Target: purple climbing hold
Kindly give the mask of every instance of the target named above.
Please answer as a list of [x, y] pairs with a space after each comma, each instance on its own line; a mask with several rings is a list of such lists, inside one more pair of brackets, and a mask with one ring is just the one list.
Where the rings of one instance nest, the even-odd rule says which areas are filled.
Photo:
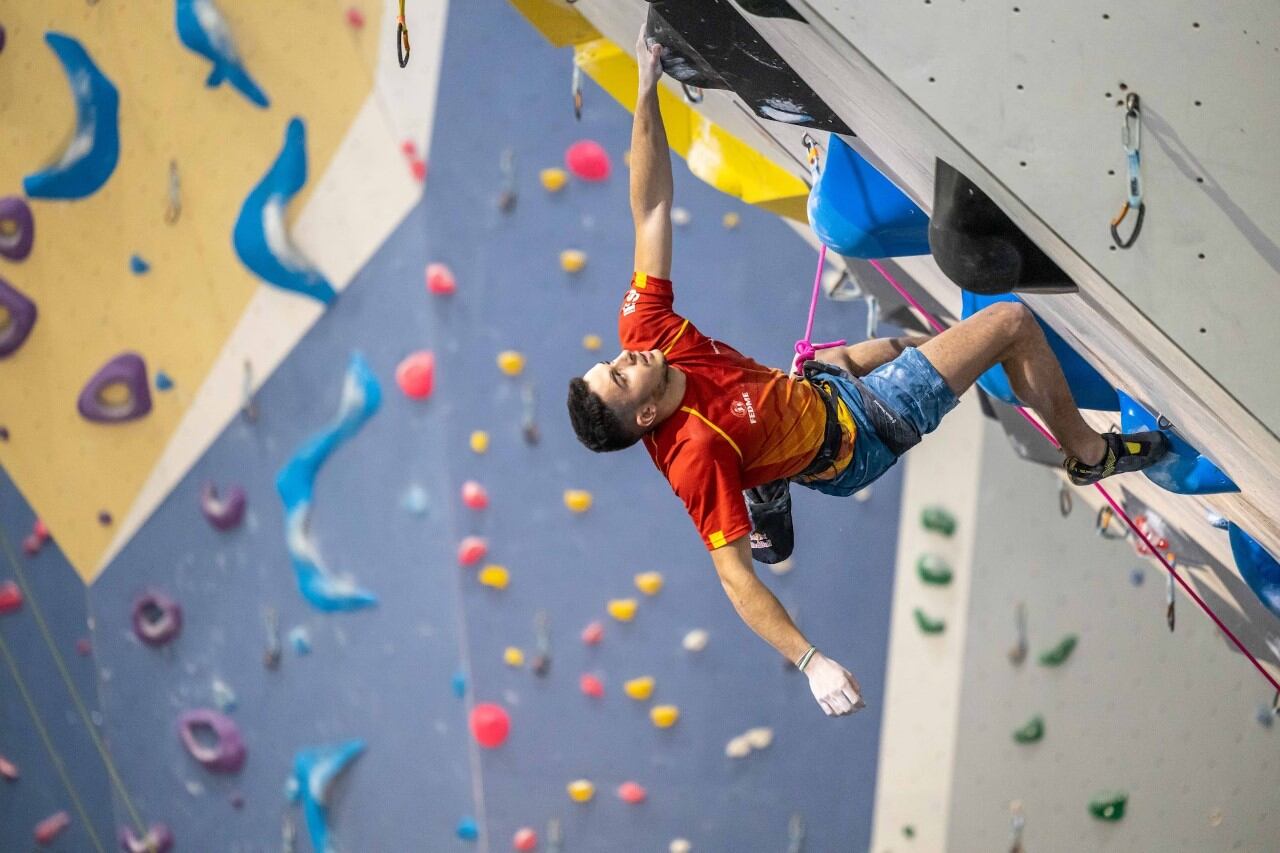
[[[101, 423], [117, 423], [139, 418], [150, 412], [152, 405], [145, 363], [139, 354], [132, 352], [123, 352], [107, 362], [85, 385], [78, 398], [77, 408], [81, 415], [88, 420]], [[127, 392], [127, 398], [120, 401], [108, 399], [105, 393], [114, 386], [122, 386]]]
[[246, 493], [240, 486], [232, 486], [228, 489], [225, 497], [220, 499], [215, 484], [209, 481], [203, 487], [201, 494], [201, 510], [205, 518], [212, 526], [221, 531], [229, 531], [239, 526], [243, 519], [246, 505]]
[[[24, 343], [36, 322], [37, 310], [35, 303], [0, 278], [0, 358], [8, 357]], [[2, 319], [6, 313], [8, 319]]]
[[144, 836], [138, 837], [130, 827], [123, 827], [119, 830], [118, 837], [121, 849], [130, 853], [169, 853], [174, 843], [174, 836], [168, 827], [164, 824], [152, 824]]
[[6, 41], [6, 31], [3, 25], [0, 23], [0, 52], [2, 52], [4, 48]]
[[[191, 756], [209, 771], [220, 773], [234, 773], [240, 770], [246, 758], [246, 748], [238, 726], [232, 719], [218, 711], [205, 708], [183, 712], [179, 718], [179, 734], [184, 745]], [[207, 743], [210, 733], [213, 740], [212, 744]]]
[[173, 640], [180, 632], [182, 625], [182, 608], [177, 602], [159, 591], [152, 590], [145, 593], [135, 601], [132, 613], [132, 622], [135, 635], [143, 642], [152, 646], [162, 646]]
[[22, 197], [10, 196], [0, 199], [0, 255], [12, 261], [22, 261], [30, 254], [34, 236], [34, 223], [31, 209]]

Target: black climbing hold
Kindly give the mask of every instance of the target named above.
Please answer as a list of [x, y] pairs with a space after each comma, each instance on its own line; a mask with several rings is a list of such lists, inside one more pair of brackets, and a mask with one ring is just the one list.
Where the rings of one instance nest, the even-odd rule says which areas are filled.
[[995, 294], [1013, 291], [1049, 293], [1075, 292], [1076, 286], [1067, 275], [1017, 227], [995, 202], [965, 176], [939, 159], [936, 163], [934, 206], [929, 228], [929, 237], [932, 253], [940, 268], [959, 286], [974, 293]]
[[[658, 42], [664, 48], [661, 59], [664, 71], [677, 81], [692, 88], [732, 90], [761, 117], [798, 126], [848, 135], [853, 133], [754, 28], [728, 0], [650, 0], [645, 34], [650, 43]], [[776, 10], [786, 3], [757, 1], [743, 5]]]

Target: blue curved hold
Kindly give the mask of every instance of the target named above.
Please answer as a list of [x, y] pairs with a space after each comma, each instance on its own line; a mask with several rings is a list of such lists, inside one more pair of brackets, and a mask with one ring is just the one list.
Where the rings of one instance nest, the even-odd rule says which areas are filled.
[[79, 41], [57, 32], [47, 32], [44, 38], [63, 65], [76, 106], [76, 126], [74, 134], [58, 162], [41, 171], [26, 176], [23, 181], [24, 192], [31, 198], [76, 199], [87, 197], [96, 191], [110, 178], [119, 160], [119, 134], [118, 125], [119, 97], [117, 89], [95, 64]]
[[468, 815], [460, 819], [456, 830], [456, 834], [459, 839], [466, 841], [476, 841], [479, 837], [479, 827], [475, 820]]
[[307, 170], [305, 125], [296, 117], [289, 122], [281, 151], [273, 165], [245, 199], [233, 230], [233, 244], [239, 258], [254, 274], [273, 285], [314, 298], [327, 305], [334, 301], [336, 293], [328, 281], [292, 243], [288, 236], [285, 213], [289, 200], [306, 184]]
[[833, 251], [845, 256], [874, 259], [929, 254], [928, 217], [914, 202], [835, 134], [830, 134], [824, 167], [809, 195], [808, 212], [810, 223], [817, 236]]
[[[1239, 488], [1220, 468], [1172, 430], [1162, 430], [1170, 442], [1170, 451], [1159, 461], [1142, 471], [1150, 480], [1168, 491], [1179, 494], [1199, 495], [1238, 492]], [[1127, 433], [1159, 430], [1158, 419], [1122, 390], [1117, 393], [1121, 404], [1121, 431]]]
[[328, 813], [328, 800], [332, 782], [365, 748], [364, 741], [356, 739], [337, 744], [302, 749], [295, 756], [293, 772], [287, 787], [288, 794], [291, 801], [301, 803], [313, 850], [317, 853], [332, 853], [335, 849], [329, 838]]
[[183, 45], [212, 62], [213, 67], [206, 81], [206, 86], [213, 89], [225, 81], [229, 83], [255, 105], [265, 108], [269, 102], [265, 94], [247, 73], [239, 57], [230, 29], [221, 13], [211, 0], [176, 0], [175, 21], [178, 34]]
[[286, 542], [301, 594], [314, 607], [324, 612], [349, 611], [375, 605], [378, 601], [373, 594], [360, 588], [351, 578], [332, 574], [326, 569], [309, 531], [315, 480], [320, 468], [335, 449], [355, 435], [380, 406], [381, 389], [368, 364], [360, 354], [354, 352], [346, 372], [338, 415], [332, 424], [306, 441], [277, 474], [276, 487], [284, 505]]
[[[1116, 390], [1081, 356], [1049, 326], [1037, 317], [1037, 321], [1044, 332], [1051, 348], [1057, 356], [1078, 408], [1119, 412], [1120, 406]], [[1012, 405], [1021, 404], [1012, 390], [1003, 367], [998, 364], [979, 376], [977, 384], [989, 395]], [[985, 295], [962, 291], [962, 317], [966, 318], [991, 304], [1008, 301], [1022, 301], [1013, 293]]]
[[1244, 531], [1233, 523], [1229, 523], [1228, 530], [1233, 556], [1242, 577], [1264, 606], [1276, 616], [1280, 618], [1280, 562]]

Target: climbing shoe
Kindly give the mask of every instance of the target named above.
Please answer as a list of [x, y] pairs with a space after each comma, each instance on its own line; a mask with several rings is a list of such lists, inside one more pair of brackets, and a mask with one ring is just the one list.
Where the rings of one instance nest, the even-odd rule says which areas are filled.
[[790, 557], [794, 546], [794, 537], [788, 479], [778, 479], [744, 491], [752, 528], [749, 540], [753, 559], [768, 564], [776, 564]]
[[1129, 434], [1107, 433], [1102, 435], [1107, 448], [1102, 460], [1095, 465], [1086, 465], [1075, 457], [1068, 457], [1063, 465], [1074, 485], [1090, 485], [1112, 475], [1142, 470], [1160, 460], [1169, 449], [1170, 443], [1160, 430]]

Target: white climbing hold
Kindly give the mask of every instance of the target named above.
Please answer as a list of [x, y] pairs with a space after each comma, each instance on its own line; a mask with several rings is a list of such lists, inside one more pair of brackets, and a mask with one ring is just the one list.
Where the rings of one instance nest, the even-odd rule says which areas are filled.
[[693, 629], [684, 636], [682, 643], [684, 650], [691, 652], [700, 652], [706, 647], [708, 640], [708, 632], [703, 629]]

